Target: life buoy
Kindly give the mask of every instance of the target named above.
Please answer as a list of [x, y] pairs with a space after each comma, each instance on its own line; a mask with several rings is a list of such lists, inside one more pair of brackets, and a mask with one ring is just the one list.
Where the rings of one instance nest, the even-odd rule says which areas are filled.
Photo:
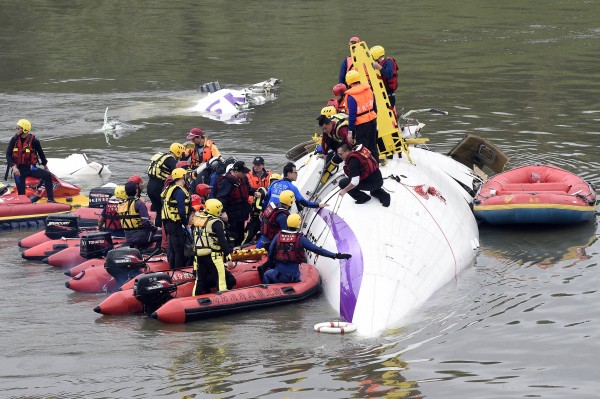
[[356, 325], [347, 322], [335, 321], [330, 321], [332, 322], [327, 322], [315, 324], [314, 329], [316, 332], [320, 332], [334, 334], [342, 334], [353, 332], [357, 329]]

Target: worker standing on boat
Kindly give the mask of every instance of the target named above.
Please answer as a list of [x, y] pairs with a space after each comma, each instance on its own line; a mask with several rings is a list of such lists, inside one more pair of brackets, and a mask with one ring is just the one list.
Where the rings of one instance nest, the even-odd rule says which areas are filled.
[[283, 178], [270, 186], [263, 204], [264, 209], [271, 201], [278, 205], [280, 194], [286, 190], [291, 190], [294, 194], [296, 201], [296, 203], [302, 206], [310, 208], [322, 208], [330, 205], [326, 203], [317, 203], [304, 199], [296, 186], [292, 182], [296, 180], [298, 172], [294, 163], [290, 162], [283, 167]]
[[[252, 242], [260, 238], [261, 222], [261, 216], [264, 210], [263, 205], [267, 193], [268, 187], [259, 187], [254, 193], [251, 205], [250, 218], [245, 228], [245, 236], [242, 245]], [[276, 173], [270, 173], [269, 184], [270, 185], [281, 179], [281, 175]]]
[[227, 240], [224, 223], [221, 217], [224, 205], [218, 200], [213, 198], [206, 201], [204, 210], [195, 213], [192, 217], [192, 226], [195, 248], [194, 267], [196, 278], [193, 295], [199, 295], [210, 293], [211, 288], [216, 286], [218, 291], [225, 291], [232, 288], [236, 284], [235, 277], [225, 268], [233, 266], [230, 255], [232, 251]]
[[[354, 199], [356, 204], [362, 204], [370, 200], [372, 196], [378, 198], [381, 203], [384, 207], [389, 207], [391, 200], [390, 194], [383, 189], [383, 178], [377, 161], [372, 155], [368, 149], [362, 145], [351, 148], [347, 143], [343, 143], [338, 150], [338, 154], [345, 163], [344, 168], [344, 172], [348, 177], [341, 179], [338, 186], [342, 189], [338, 195], [343, 196], [347, 193]], [[370, 196], [362, 191], [370, 191]]]
[[278, 283], [291, 283], [300, 281], [300, 275], [299, 264], [306, 262], [306, 258], [305, 249], [322, 256], [328, 257], [334, 259], [349, 259], [352, 255], [341, 253], [333, 253], [325, 249], [314, 244], [300, 232], [301, 218], [299, 214], [292, 214], [287, 217], [287, 229], [280, 232], [275, 236], [270, 246], [268, 256], [270, 263], [276, 266], [272, 269], [266, 271], [263, 277], [263, 282], [267, 284]]
[[266, 170], [264, 166], [265, 164], [264, 158], [260, 156], [256, 156], [253, 161], [253, 166], [251, 170], [247, 173], [247, 178], [250, 186], [253, 192], [261, 187], [268, 188], [270, 180], [271, 171]]
[[[349, 71], [353, 69], [354, 65], [352, 56], [347, 56], [342, 62], [340, 68], [339, 74], [338, 83], [345, 84], [346, 82], [346, 75]], [[361, 41], [358, 37], [350, 37], [348, 45], [350, 46], [357, 43]]]
[[244, 233], [245, 223], [249, 218], [251, 207], [248, 202], [248, 198], [250, 193], [250, 188], [247, 177], [248, 169], [243, 161], [236, 161], [229, 172], [219, 178], [215, 198], [222, 203], [228, 224], [229, 222], [229, 232], [233, 237], [236, 246], [240, 245], [244, 238]]
[[361, 144], [369, 150], [376, 160], [380, 159], [377, 146], [378, 131], [377, 128], [377, 110], [374, 95], [369, 85], [360, 83], [360, 74], [354, 70], [350, 70], [346, 76], [346, 81], [349, 87], [346, 93], [346, 98], [348, 114], [348, 128], [350, 138], [355, 140], [356, 144]]
[[134, 182], [129, 182], [125, 184], [126, 200], [118, 206], [118, 210], [121, 220], [122, 227], [125, 232], [126, 241], [125, 245], [131, 246], [141, 249], [145, 249], [149, 245], [157, 228], [152, 224], [146, 204], [139, 197], [140, 193], [139, 186]]
[[214, 157], [220, 157], [220, 153], [217, 147], [212, 140], [208, 140], [204, 132], [198, 128], [192, 128], [186, 138], [191, 141], [191, 148], [188, 148], [183, 158], [185, 160], [189, 160], [192, 168], [197, 168], [203, 163], [207, 162]]
[[119, 214], [119, 206], [127, 197], [125, 187], [126, 186], [120, 185], [114, 189], [114, 195], [110, 197], [104, 206], [102, 211], [98, 220], [98, 230], [111, 232], [111, 236], [118, 237], [124, 237], [125, 233], [121, 221], [121, 217]]
[[[208, 140], [204, 132], [198, 128], [192, 128], [186, 138], [192, 142], [186, 145], [187, 150], [181, 159], [189, 160], [191, 167], [195, 170], [202, 165], [206, 165], [207, 162], [213, 158], [218, 158], [221, 154], [217, 147], [212, 140]], [[204, 182], [196, 178], [190, 183], [190, 190], [194, 192], [196, 185]]]
[[167, 255], [169, 264], [171, 269], [180, 268], [186, 266], [186, 261], [184, 251], [187, 235], [188, 218], [191, 213], [190, 200], [190, 196], [185, 183], [186, 170], [182, 168], [177, 168], [172, 171], [171, 176], [173, 180], [171, 184], [160, 194], [164, 201], [164, 205], [162, 209], [162, 218], [165, 230], [168, 236], [168, 248]]
[[172, 172], [176, 167], [177, 163], [186, 150], [182, 143], [174, 143], [170, 145], [169, 152], [155, 154], [151, 159], [147, 172], [149, 177], [147, 189], [147, 193], [152, 205], [151, 210], [156, 212], [155, 226], [162, 227], [162, 209], [163, 205], [161, 195], [165, 187], [165, 182]]
[[374, 61], [372, 63], [373, 68], [379, 70], [381, 74], [386, 92], [390, 102], [390, 105], [396, 114], [395, 108], [396, 100], [395, 92], [398, 86], [398, 68], [396, 60], [393, 58], [385, 56], [385, 50], [381, 45], [377, 45], [370, 48], [371, 55]]
[[144, 185], [143, 178], [139, 175], [131, 175], [127, 181], [128, 183], [131, 182], [135, 183], [138, 186], [139, 194], [140, 197], [143, 192], [145, 187]]
[[325, 164], [324, 171], [321, 178], [321, 183], [324, 184], [328, 179], [332, 172], [338, 167], [342, 160], [337, 154], [337, 150], [341, 144], [345, 142], [352, 146], [354, 145], [354, 141], [349, 137], [348, 122], [348, 115], [341, 113], [332, 113], [333, 108], [330, 106], [322, 108], [320, 116], [316, 119], [322, 131], [321, 144], [321, 154], [318, 155], [319, 158], [325, 158]]
[[[48, 169], [47, 163], [48, 163], [39, 140], [31, 133], [32, 125], [30, 121], [25, 119], [21, 119], [17, 122], [16, 133], [11, 139], [6, 152], [7, 166], [13, 173], [18, 194], [25, 195], [26, 191], [26, 178], [29, 176], [41, 179], [44, 183], [46, 190], [48, 202], [55, 202], [54, 197], [52, 180], [52, 176]], [[36, 165], [39, 162], [43, 167], [43, 169], [37, 168]]]

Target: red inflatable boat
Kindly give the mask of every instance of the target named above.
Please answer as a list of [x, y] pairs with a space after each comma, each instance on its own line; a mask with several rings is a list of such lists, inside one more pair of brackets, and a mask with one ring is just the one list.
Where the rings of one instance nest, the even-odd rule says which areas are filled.
[[97, 228], [99, 218], [102, 210], [97, 208], [79, 208], [68, 213], [48, 215], [45, 220], [45, 229], [19, 240], [18, 245], [22, 248], [30, 248], [48, 241], [63, 238], [73, 238], [80, 237], [85, 233]]
[[14, 190], [9, 190], [0, 196], [0, 226], [5, 227], [17, 227], [20, 223], [33, 222], [43, 220], [50, 214], [68, 212], [75, 208], [88, 206], [89, 202], [88, 197], [80, 194], [81, 189], [53, 175], [52, 177], [54, 185], [54, 196], [57, 203], [47, 203], [46, 198], [46, 192], [45, 188], [37, 189], [40, 179], [28, 177], [26, 185], [26, 195], [18, 195]]
[[585, 222], [595, 218], [595, 207], [596, 197], [595, 188], [577, 175], [552, 165], [539, 165], [537, 166], [523, 166], [494, 176], [481, 186], [475, 199], [473, 209], [475, 215], [479, 220], [494, 224], [569, 224]]
[[[164, 294], [163, 302], [175, 298], [180, 298], [191, 297], [195, 283], [195, 278], [190, 269], [181, 269], [181, 271], [170, 271], [166, 273], [152, 273], [138, 276], [124, 284], [121, 290], [113, 293], [94, 309], [95, 312], [107, 315], [119, 315], [141, 313], [144, 311], [144, 305], [141, 301], [144, 297], [136, 298], [138, 280], [148, 281], [152, 281], [154, 288], [159, 288], [159, 292], [152, 292], [150, 303], [157, 299], [161, 301], [161, 296]], [[236, 284], [232, 289], [259, 285], [261, 283], [257, 267], [263, 264], [266, 258], [258, 262], [237, 262], [234, 268], [230, 270], [236, 280]], [[170, 276], [170, 282], [169, 280], [166, 276]], [[167, 283], [163, 286], [163, 282]]]
[[[66, 282], [65, 286], [73, 291], [90, 293], [113, 292], [120, 288], [125, 283], [138, 274], [171, 270], [165, 255], [157, 256], [147, 259], [143, 259], [141, 254], [138, 250], [127, 247], [122, 247], [110, 251], [106, 259], [99, 259], [100, 262], [91, 266], [77, 274]], [[113, 267], [118, 267], [122, 269], [115, 273], [111, 274], [104, 265], [113, 261]], [[189, 268], [188, 272], [192, 272]]]
[[303, 263], [300, 267], [302, 281], [297, 283], [283, 284], [263, 284], [221, 292], [184, 298], [175, 298], [168, 301], [149, 316], [162, 322], [169, 323], [184, 323], [245, 310], [295, 302], [300, 301], [318, 293], [321, 288], [321, 281], [318, 271], [314, 266]]

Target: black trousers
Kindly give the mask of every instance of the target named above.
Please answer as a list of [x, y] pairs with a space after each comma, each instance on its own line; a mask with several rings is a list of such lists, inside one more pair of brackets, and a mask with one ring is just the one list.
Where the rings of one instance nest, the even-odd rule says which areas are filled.
[[377, 144], [378, 137], [378, 133], [376, 119], [356, 126], [355, 127], [356, 145], [362, 144], [364, 147], [368, 148], [377, 161], [379, 159], [379, 154]]
[[[368, 200], [368, 195], [364, 191], [369, 191], [372, 196], [379, 199], [385, 198], [390, 195], [382, 188], [384, 182], [382, 176], [381, 171], [378, 169], [365, 179], [359, 182], [359, 184], [347, 193], [355, 200]], [[342, 190], [350, 184], [351, 178], [349, 177], [340, 179], [339, 186]]]
[[24, 195], [26, 192], [26, 178], [29, 176], [39, 178], [43, 181], [46, 191], [48, 200], [53, 201], [54, 199], [53, 191], [52, 176], [50, 172], [44, 169], [40, 168], [33, 170], [29, 167], [25, 166], [17, 166], [20, 172], [20, 176], [15, 176], [15, 182], [17, 189], [19, 195]]
[[245, 220], [230, 219], [228, 221], [229, 227], [228, 231], [230, 236], [234, 237], [234, 246], [240, 246], [244, 239]]
[[245, 231], [245, 235], [242, 244], [247, 244], [254, 241], [258, 239], [258, 234], [260, 231], [261, 224], [260, 219], [260, 215], [252, 215], [249, 221], [246, 226]]
[[174, 222], [170, 220], [164, 220], [164, 227], [168, 234], [168, 246], [167, 257], [171, 269], [181, 268], [186, 266], [186, 259], [184, 253], [185, 243], [187, 238], [186, 233], [182, 224], [178, 222]]
[[[193, 293], [194, 296], [210, 293], [212, 288], [218, 287], [219, 272], [211, 255], [202, 256], [196, 257], [195, 271], [196, 275], [196, 280]], [[223, 268], [227, 289], [230, 289], [234, 287], [236, 283], [236, 279], [230, 271], [225, 268]]]
[[155, 222], [155, 226], [161, 227], [162, 223], [162, 219], [161, 215], [162, 209], [163, 204], [162, 203], [161, 195], [164, 185], [164, 181], [159, 180], [150, 176], [146, 190], [149, 198], [151, 202], [151, 210], [156, 212]]

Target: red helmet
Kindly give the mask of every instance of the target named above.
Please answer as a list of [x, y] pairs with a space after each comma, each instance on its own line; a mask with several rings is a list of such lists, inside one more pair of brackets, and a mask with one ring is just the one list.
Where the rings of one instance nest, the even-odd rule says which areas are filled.
[[132, 175], [128, 180], [127, 182], [133, 182], [137, 184], [140, 184], [142, 181], [143, 180], [141, 176], [139, 175]]
[[187, 170], [190, 169], [191, 165], [189, 161], [180, 161], [176, 164], [176, 168], [182, 168]]
[[211, 191], [211, 187], [207, 184], [198, 184], [195, 191], [198, 196], [205, 198], [209, 195]]
[[356, 44], [354, 43], [359, 43], [361, 40], [357, 37], [351, 37], [349, 40], [349, 45]]
[[334, 86], [333, 87], [332, 91], [333, 91], [334, 96], [343, 96], [345, 93], [347, 89], [346, 85], [341, 83], [339, 83]]

